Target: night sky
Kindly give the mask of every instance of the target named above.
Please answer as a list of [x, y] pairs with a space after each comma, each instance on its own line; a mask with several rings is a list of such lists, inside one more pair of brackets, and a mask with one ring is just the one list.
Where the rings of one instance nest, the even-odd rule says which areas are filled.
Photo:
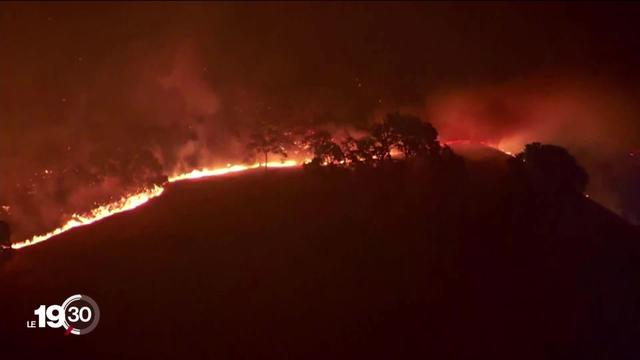
[[640, 129], [637, 104], [640, 55], [640, 40], [637, 36], [640, 6], [632, 3], [577, 4], [573, 3], [248, 3], [1, 3], [0, 8], [0, 135], [0, 161], [8, 178], [0, 184], [5, 202], [14, 185], [48, 169], [58, 175], [80, 165], [89, 168], [105, 161], [146, 150], [153, 153], [165, 171], [208, 165], [238, 158], [239, 140], [258, 121], [285, 124], [330, 124], [335, 127], [357, 128], [389, 111], [414, 112], [434, 123], [446, 139], [462, 138], [499, 143], [516, 150], [531, 140], [546, 141], [569, 147], [589, 169], [598, 184], [597, 170], [610, 158], [640, 148]]

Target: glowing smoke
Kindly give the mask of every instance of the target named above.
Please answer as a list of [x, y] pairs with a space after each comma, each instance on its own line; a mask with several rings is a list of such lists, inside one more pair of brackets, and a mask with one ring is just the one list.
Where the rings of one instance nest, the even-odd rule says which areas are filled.
[[590, 175], [590, 185], [588, 190], [592, 198], [618, 212], [622, 212], [620, 201], [628, 189], [616, 188], [614, 176], [629, 176], [629, 174], [612, 174], [612, 170], [624, 167], [631, 149], [637, 148], [640, 143], [640, 124], [637, 120], [640, 113], [632, 91], [612, 82], [577, 76], [558, 77], [538, 74], [529, 78], [494, 86], [476, 87], [454, 90], [430, 97], [426, 105], [426, 115], [434, 124], [444, 139], [469, 139], [493, 143], [503, 149], [514, 153], [521, 150], [524, 144], [536, 141], [561, 145], [569, 149], [586, 168]]

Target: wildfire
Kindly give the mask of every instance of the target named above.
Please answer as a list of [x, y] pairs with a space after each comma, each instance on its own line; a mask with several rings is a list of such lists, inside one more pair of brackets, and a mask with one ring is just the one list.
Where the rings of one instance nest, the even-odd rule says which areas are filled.
[[[165, 188], [161, 186], [156, 186], [131, 195], [123, 197], [112, 203], [100, 206], [86, 213], [80, 214], [73, 214], [70, 220], [60, 227], [42, 235], [36, 235], [31, 238], [11, 245], [12, 249], [19, 249], [37, 244], [74, 228], [91, 224], [108, 217], [119, 213], [134, 209], [154, 198], [159, 196], [164, 192]], [[193, 171], [175, 175], [169, 178], [168, 183], [230, 174], [258, 168], [264, 166], [264, 163], [256, 163], [251, 165], [233, 165], [229, 164], [225, 167], [219, 168], [208, 168], [192, 170]], [[294, 160], [289, 160], [282, 162], [267, 162], [267, 167], [272, 168], [295, 167], [301, 164]], [[481, 143], [481, 144], [495, 148], [509, 155], [513, 155], [508, 151], [505, 151], [498, 146]], [[445, 141], [446, 144], [455, 144], [463, 141], [459, 140]]]
[[[134, 209], [154, 198], [159, 196], [164, 192], [165, 188], [161, 186], [157, 186], [131, 195], [124, 196], [120, 199], [112, 203], [100, 206], [84, 214], [73, 214], [70, 220], [60, 227], [42, 235], [36, 235], [31, 238], [11, 245], [12, 249], [19, 249], [37, 244], [74, 228], [91, 224], [108, 217], [119, 213]], [[176, 175], [169, 178], [169, 183], [185, 180], [204, 178], [205, 177], [217, 176], [259, 168], [265, 164], [256, 163], [252, 165], [229, 165], [223, 168], [219, 168], [194, 170], [190, 172]], [[275, 168], [299, 166], [297, 162], [292, 160], [281, 162], [271, 162], [267, 163], [267, 167]]]
[[[170, 183], [183, 180], [192, 179], [196, 179], [213, 176], [217, 176], [259, 168], [265, 164], [257, 163], [252, 165], [229, 165], [224, 168], [218, 168], [210, 169], [206, 168], [192, 171], [187, 173], [180, 174], [169, 178]], [[298, 164], [294, 159], [282, 162], [267, 162], [267, 168], [276, 168], [297, 166]]]
[[48, 233], [34, 236], [24, 241], [12, 244], [12, 249], [18, 249], [36, 244], [47, 240], [52, 237], [74, 228], [90, 224], [115, 214], [133, 209], [145, 203], [151, 199], [160, 195], [165, 189], [159, 186], [155, 187], [129, 196], [125, 196], [118, 200], [109, 204], [103, 205], [84, 214], [73, 214], [70, 220], [60, 227]]

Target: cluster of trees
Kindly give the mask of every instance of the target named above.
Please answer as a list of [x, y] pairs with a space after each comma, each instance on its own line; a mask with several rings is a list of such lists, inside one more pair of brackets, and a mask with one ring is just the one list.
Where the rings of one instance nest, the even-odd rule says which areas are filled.
[[[396, 159], [430, 165], [436, 164], [436, 172], [459, 178], [465, 178], [458, 170], [464, 170], [463, 160], [446, 145], [442, 145], [438, 140], [438, 132], [430, 123], [424, 122], [417, 116], [394, 113], [386, 114], [383, 121], [372, 125], [366, 130], [364, 135], [357, 138], [349, 136], [338, 142], [327, 130], [307, 129], [285, 131], [274, 126], [264, 126], [251, 135], [247, 148], [253, 158], [259, 157], [266, 169], [270, 154], [284, 159], [291, 153], [303, 152], [314, 156], [305, 167], [309, 169], [328, 168], [377, 168], [392, 163]], [[515, 192], [521, 194], [535, 194], [537, 198], [557, 199], [569, 194], [584, 194], [588, 181], [587, 173], [567, 150], [559, 146], [536, 143], [532, 143], [525, 146], [523, 151], [508, 160], [509, 175], [513, 182]], [[104, 174], [130, 173], [129, 182], [163, 182], [163, 177], [157, 175], [161, 169], [155, 158], [148, 152], [123, 162], [117, 167], [111, 162], [105, 162]], [[0, 220], [0, 249], [10, 247], [10, 231], [7, 223]], [[86, 171], [78, 171], [75, 177], [84, 176], [95, 182], [99, 180], [95, 175]]]
[[[302, 152], [314, 156], [305, 168], [368, 168], [380, 167], [392, 162], [394, 158], [409, 161], [417, 160], [429, 164], [438, 163], [441, 170], [461, 169], [463, 162], [462, 158], [455, 154], [449, 146], [441, 144], [438, 140], [438, 132], [430, 123], [422, 121], [418, 116], [396, 113], [391, 113], [386, 115], [382, 122], [372, 124], [366, 131], [366, 135], [357, 138], [349, 136], [338, 142], [327, 130], [309, 129], [284, 131], [273, 126], [265, 126], [251, 135], [248, 149], [254, 159], [259, 156], [266, 166], [270, 155], [276, 155], [283, 159], [291, 153]], [[509, 173], [516, 183], [525, 188], [527, 192], [551, 196], [562, 194], [584, 194], [588, 181], [588, 175], [567, 150], [559, 146], [536, 143], [526, 145], [523, 151], [509, 160]]]
[[566, 149], [559, 146], [535, 142], [526, 145], [523, 151], [509, 160], [509, 171], [512, 178], [531, 192], [546, 197], [552, 197], [564, 194], [584, 194], [588, 183], [588, 175], [586, 171]]
[[350, 136], [338, 143], [327, 130], [310, 129], [287, 131], [280, 130], [273, 126], [265, 126], [252, 134], [247, 148], [254, 159], [257, 155], [266, 163], [270, 154], [286, 158], [290, 152], [303, 152], [313, 155], [311, 162], [306, 166], [311, 167], [325, 166], [330, 167], [377, 167], [392, 161], [392, 155], [408, 160], [419, 159], [433, 160], [438, 158], [455, 156], [448, 146], [442, 146], [437, 139], [438, 134], [435, 128], [428, 122], [424, 122], [417, 116], [395, 113], [391, 113], [386, 115], [383, 121], [372, 125], [366, 130], [367, 134], [358, 138]]

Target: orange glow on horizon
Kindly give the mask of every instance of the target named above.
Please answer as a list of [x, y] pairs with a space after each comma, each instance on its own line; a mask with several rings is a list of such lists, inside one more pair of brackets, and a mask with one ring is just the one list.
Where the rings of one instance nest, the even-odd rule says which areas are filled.
[[485, 141], [459, 140], [447, 140], [442, 142], [443, 144], [451, 146], [452, 145], [461, 144], [470, 145], [475, 144], [484, 146], [492, 148], [512, 157], [515, 157], [514, 152], [507, 149], [512, 148], [518, 148], [516, 147], [507, 147], [503, 142], [497, 143], [499, 144], [492, 143]]

